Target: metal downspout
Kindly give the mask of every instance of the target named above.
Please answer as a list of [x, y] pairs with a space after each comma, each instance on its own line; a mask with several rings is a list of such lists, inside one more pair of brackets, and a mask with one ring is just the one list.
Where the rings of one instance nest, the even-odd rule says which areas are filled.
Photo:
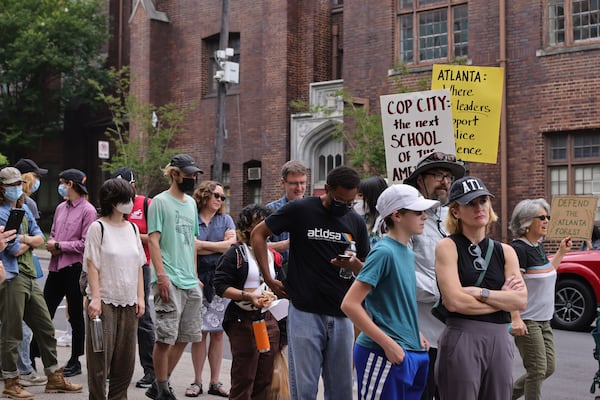
[[508, 208], [508, 165], [507, 142], [507, 127], [506, 88], [507, 84], [506, 61], [506, 0], [499, 0], [499, 28], [500, 32], [499, 65], [504, 70], [504, 85], [502, 99], [501, 126], [500, 127], [500, 151], [501, 159], [500, 163], [501, 169], [501, 214], [502, 218], [501, 225], [501, 238], [503, 242], [508, 242], [508, 224], [510, 216]]

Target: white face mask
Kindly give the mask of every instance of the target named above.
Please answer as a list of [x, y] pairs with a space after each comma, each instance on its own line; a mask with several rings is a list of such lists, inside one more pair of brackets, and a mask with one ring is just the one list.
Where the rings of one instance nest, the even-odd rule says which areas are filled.
[[364, 200], [362, 199], [357, 199], [359, 200], [355, 200], [354, 209], [359, 215], [364, 216], [365, 214], [364, 204]]
[[125, 203], [118, 203], [115, 207], [116, 210], [121, 213], [127, 215], [131, 213], [133, 208], [133, 201], [130, 200], [129, 202]]

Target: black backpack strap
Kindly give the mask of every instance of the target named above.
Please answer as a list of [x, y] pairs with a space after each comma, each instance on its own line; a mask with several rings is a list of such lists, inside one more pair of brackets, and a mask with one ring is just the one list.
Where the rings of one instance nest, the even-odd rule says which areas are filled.
[[144, 197], [143, 204], [144, 219], [147, 223], [147, 219], [148, 207], [149, 199], [148, 197]]
[[98, 224], [99, 223], [101, 230], [101, 245], [103, 241], [104, 230], [104, 226], [100, 220], [97, 220]]

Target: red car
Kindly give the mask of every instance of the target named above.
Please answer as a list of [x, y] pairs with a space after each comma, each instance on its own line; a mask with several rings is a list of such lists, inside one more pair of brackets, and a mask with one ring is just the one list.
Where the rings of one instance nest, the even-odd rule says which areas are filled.
[[600, 300], [600, 250], [591, 250], [589, 251], [574, 251], [565, 255], [558, 269], [558, 275], [555, 296], [555, 310], [552, 322], [553, 327], [560, 329], [578, 331], [590, 331], [590, 326], [597, 316], [597, 311]]

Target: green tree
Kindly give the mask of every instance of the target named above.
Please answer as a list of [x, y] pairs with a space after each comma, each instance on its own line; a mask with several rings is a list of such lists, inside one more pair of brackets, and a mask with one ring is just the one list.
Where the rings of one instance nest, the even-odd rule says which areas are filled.
[[[165, 180], [162, 170], [169, 162], [173, 155], [179, 152], [176, 148], [171, 148], [172, 141], [175, 136], [183, 132], [187, 116], [195, 107], [195, 102], [190, 106], [182, 108], [172, 102], [161, 106], [141, 102], [129, 92], [129, 68], [124, 68], [117, 71], [113, 69], [108, 71], [111, 87], [105, 87], [97, 81], [90, 81], [97, 94], [97, 99], [106, 105], [111, 115], [113, 125], [108, 128], [105, 133], [116, 149], [116, 154], [112, 156], [111, 160], [103, 163], [101, 167], [103, 171], [112, 172], [121, 166], [129, 166], [134, 169], [136, 177], [136, 186], [139, 192], [147, 194], [159, 187]], [[140, 135], [130, 135], [130, 124], [134, 124]]]
[[64, 111], [74, 102], [79, 104], [93, 97], [87, 82], [90, 77], [101, 81], [101, 49], [108, 39], [107, 19], [101, 9], [100, 0], [0, 0], [0, 149], [6, 154], [16, 148], [28, 146], [37, 138], [62, 130]]

